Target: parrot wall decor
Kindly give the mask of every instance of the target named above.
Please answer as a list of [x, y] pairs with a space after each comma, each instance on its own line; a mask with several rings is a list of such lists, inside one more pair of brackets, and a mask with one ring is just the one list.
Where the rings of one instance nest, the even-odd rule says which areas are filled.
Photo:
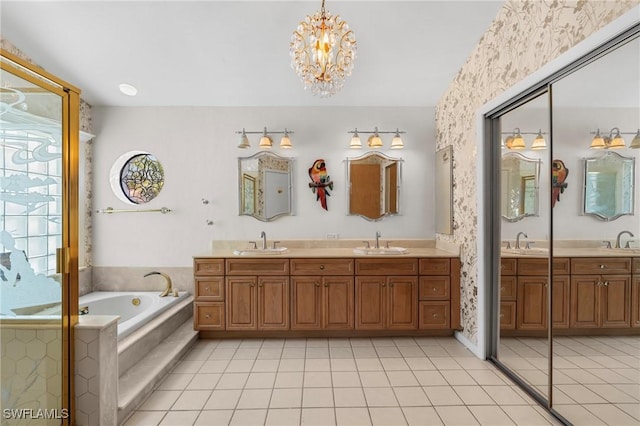
[[569, 171], [565, 166], [562, 160], [557, 159], [552, 161], [552, 198], [551, 202], [552, 204], [552, 209], [560, 199], [560, 194], [564, 192], [568, 185], [566, 181]]
[[327, 196], [330, 196], [329, 189], [333, 190], [333, 183], [327, 173], [326, 167], [324, 159], [317, 159], [309, 170], [310, 181], [309, 186], [316, 195], [316, 200], [320, 202], [323, 209], [327, 210]]

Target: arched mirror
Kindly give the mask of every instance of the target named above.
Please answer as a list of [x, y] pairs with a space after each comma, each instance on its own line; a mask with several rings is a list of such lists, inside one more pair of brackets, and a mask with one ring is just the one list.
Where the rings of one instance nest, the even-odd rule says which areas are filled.
[[239, 158], [238, 163], [239, 188], [238, 192], [239, 202], [239, 214], [252, 216], [261, 221], [269, 221], [281, 216], [292, 214], [292, 159], [283, 157], [267, 152], [261, 152], [252, 156]]
[[360, 157], [347, 159], [347, 178], [349, 187], [348, 196], [348, 215], [359, 215], [369, 220], [379, 220], [387, 216], [399, 214], [399, 193], [401, 178], [401, 160], [375, 152], [370, 152]]
[[584, 180], [583, 213], [605, 221], [615, 220], [621, 216], [633, 214], [634, 201], [635, 159], [631, 157], [624, 157], [617, 153], [609, 151], [597, 157], [584, 159]]
[[519, 153], [510, 152], [504, 154], [502, 158], [501, 199], [502, 218], [512, 222], [520, 221], [527, 216], [537, 216], [539, 204], [538, 200], [540, 164], [542, 160], [529, 158]]

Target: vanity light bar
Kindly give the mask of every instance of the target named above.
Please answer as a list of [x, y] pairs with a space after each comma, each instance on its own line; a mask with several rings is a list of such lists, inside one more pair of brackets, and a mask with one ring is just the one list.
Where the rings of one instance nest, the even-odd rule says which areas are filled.
[[289, 149], [293, 148], [289, 135], [295, 133], [286, 128], [282, 131], [268, 131], [266, 126], [262, 131], [246, 131], [243, 127], [242, 131], [236, 131], [235, 133], [240, 135], [240, 141], [237, 147], [243, 149], [248, 149], [251, 145], [247, 136], [249, 134], [261, 134], [262, 136], [259, 142], [259, 148], [271, 148], [273, 144], [273, 141], [269, 134], [283, 134], [279, 146], [283, 149]]
[[547, 148], [546, 140], [543, 135], [547, 135], [547, 133], [541, 131], [541, 129], [537, 132], [524, 132], [520, 131], [520, 128], [516, 128], [511, 132], [502, 132], [501, 135], [509, 135], [502, 144], [502, 147], [513, 150], [522, 150], [526, 148], [526, 144], [522, 135], [536, 135], [536, 136], [532, 143], [531, 148], [533, 150], [542, 150]]
[[635, 135], [629, 147], [632, 149], [640, 149], [640, 129], [636, 132], [621, 132], [616, 126], [610, 130], [609, 135], [601, 135], [599, 127], [595, 132], [591, 132], [589, 133], [595, 135], [590, 144], [590, 149], [620, 149], [626, 147], [625, 141], [621, 135]]
[[406, 134], [406, 131], [400, 131], [398, 128], [394, 131], [380, 131], [376, 126], [373, 131], [367, 130], [363, 131], [356, 128], [352, 131], [346, 132], [353, 135], [349, 145], [351, 149], [358, 149], [362, 147], [362, 144], [358, 133], [371, 134], [367, 141], [368, 146], [371, 148], [381, 148], [383, 144], [379, 134], [394, 134], [391, 144], [390, 149], [403, 149], [404, 144], [400, 134]]

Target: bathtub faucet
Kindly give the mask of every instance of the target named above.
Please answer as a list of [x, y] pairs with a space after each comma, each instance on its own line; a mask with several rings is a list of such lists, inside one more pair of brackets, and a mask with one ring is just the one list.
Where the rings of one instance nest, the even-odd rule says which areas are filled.
[[[160, 294], [160, 297], [164, 297], [167, 296], [172, 293], [172, 281], [170, 277], [166, 274], [161, 272], [156, 271], [152, 271], [144, 275], [144, 277], [147, 277], [153, 275], [160, 275], [164, 277], [166, 281], [166, 287], [164, 291]], [[177, 292], [173, 291], [174, 296], [177, 296]]]

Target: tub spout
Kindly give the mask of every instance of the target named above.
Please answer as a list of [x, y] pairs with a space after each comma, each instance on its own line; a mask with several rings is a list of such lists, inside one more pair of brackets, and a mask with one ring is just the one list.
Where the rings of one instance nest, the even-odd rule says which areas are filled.
[[160, 275], [164, 277], [166, 282], [166, 287], [164, 291], [158, 296], [162, 297], [165, 297], [172, 293], [173, 289], [172, 288], [172, 281], [170, 277], [166, 274], [161, 272], [156, 271], [152, 271], [144, 275], [144, 277], [147, 277], [151, 275]]

